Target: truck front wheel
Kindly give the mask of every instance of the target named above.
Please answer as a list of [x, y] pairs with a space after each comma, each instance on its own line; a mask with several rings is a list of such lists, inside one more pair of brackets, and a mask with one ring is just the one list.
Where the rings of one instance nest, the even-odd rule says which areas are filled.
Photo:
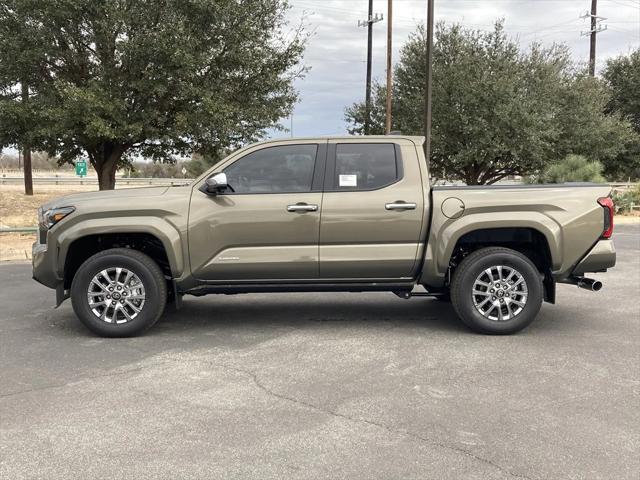
[[71, 298], [74, 311], [83, 324], [96, 334], [107, 337], [123, 337], [132, 336], [142, 332], [154, 324], [164, 311], [167, 297], [167, 285], [161, 269], [150, 257], [139, 251], [123, 248], [113, 248], [95, 254], [83, 263], [74, 276], [71, 288]]
[[475, 331], [487, 334], [511, 334], [523, 329], [531, 323], [539, 311], [543, 298], [543, 290], [542, 277], [535, 266], [527, 257], [516, 251], [501, 247], [491, 247], [478, 250], [467, 256], [455, 270], [451, 284], [451, 299], [456, 312], [464, 323]]

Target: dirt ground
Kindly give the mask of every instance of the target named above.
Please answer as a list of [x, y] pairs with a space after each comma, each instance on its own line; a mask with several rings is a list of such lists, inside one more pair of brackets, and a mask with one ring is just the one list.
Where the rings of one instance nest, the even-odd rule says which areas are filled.
[[0, 261], [6, 261], [31, 260], [31, 246], [34, 242], [36, 238], [36, 234], [34, 233], [21, 234], [13, 233], [0, 233]]
[[[74, 186], [62, 185], [39, 185], [35, 184], [33, 196], [25, 196], [22, 185], [0, 185], [0, 227], [35, 227], [37, 223], [37, 209], [44, 203], [54, 198], [74, 193], [78, 193], [97, 190], [97, 185]], [[35, 240], [35, 233], [20, 234], [16, 233], [0, 233], [0, 261], [19, 260], [31, 260], [31, 245]]]
[[93, 185], [78, 186], [60, 185], [34, 185], [34, 196], [28, 196], [24, 195], [24, 187], [21, 185], [0, 185], [0, 227], [18, 227], [33, 226], [37, 225], [37, 208], [48, 201], [54, 198], [70, 194], [97, 190], [97, 186]]

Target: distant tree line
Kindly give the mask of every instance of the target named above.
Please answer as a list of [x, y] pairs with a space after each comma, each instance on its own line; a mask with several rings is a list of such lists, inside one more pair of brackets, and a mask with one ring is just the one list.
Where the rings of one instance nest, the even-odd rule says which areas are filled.
[[[132, 159], [123, 167], [119, 169], [118, 174], [126, 177], [143, 178], [194, 178], [202, 174], [217, 162], [210, 158], [205, 158], [201, 155], [195, 154], [190, 158], [175, 158], [171, 161], [161, 162], [156, 162], [140, 159]], [[32, 169], [37, 170], [62, 170], [73, 171], [74, 165], [65, 162], [61, 163], [59, 158], [50, 156], [45, 152], [34, 152], [32, 156]], [[5, 152], [0, 154], [0, 170], [19, 170], [21, 163], [18, 153], [11, 153]]]
[[[174, 158], [170, 161], [161, 162], [139, 159], [132, 159], [124, 166], [119, 169], [119, 174], [126, 177], [145, 178], [195, 178], [203, 173], [222, 158], [203, 157], [199, 154], [194, 154], [189, 158]], [[59, 158], [50, 156], [45, 152], [34, 152], [32, 156], [32, 169], [37, 170], [50, 170], [54, 171], [61, 170], [73, 171], [74, 165], [66, 162], [60, 162]], [[2, 152], [0, 156], [0, 170], [18, 170], [21, 166], [21, 160], [18, 153]]]
[[[443, 179], [462, 179], [468, 184], [490, 184], [511, 176], [542, 175], [552, 164], [565, 161], [574, 166], [578, 163], [588, 171], [595, 171], [593, 179], [617, 180], [640, 177], [640, 51], [611, 60], [607, 64], [601, 79], [588, 76], [586, 71], [574, 65], [566, 46], [533, 44], [526, 50], [505, 34], [502, 22], [497, 22], [494, 29], [488, 32], [466, 29], [459, 25], [437, 25], [433, 61], [433, 115], [431, 165], [434, 176]], [[423, 135], [423, 122], [426, 46], [425, 30], [421, 27], [406, 41], [394, 71], [392, 129], [407, 134]], [[371, 117], [372, 133], [384, 134], [386, 89], [381, 85], [375, 85]], [[345, 110], [350, 133], [362, 134], [366, 107], [357, 102]]]
[[[32, 156], [32, 168], [36, 170], [56, 170], [60, 168], [57, 159], [43, 152], [34, 152]], [[18, 169], [21, 165], [21, 160], [18, 153], [10, 153], [4, 152], [0, 154], [0, 169]], [[72, 168], [69, 164], [67, 168], [71, 169]]]

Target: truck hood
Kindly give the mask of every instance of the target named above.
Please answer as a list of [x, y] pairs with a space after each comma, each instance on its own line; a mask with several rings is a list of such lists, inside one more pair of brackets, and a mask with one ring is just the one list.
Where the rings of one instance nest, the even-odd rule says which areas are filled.
[[145, 198], [163, 195], [170, 187], [166, 186], [161, 186], [157, 187], [151, 187], [129, 188], [114, 190], [109, 190], [72, 194], [56, 198], [42, 205], [43, 210], [59, 207], [70, 206], [76, 206], [83, 203], [95, 201], [104, 202], [108, 202], [125, 198], [145, 197]]

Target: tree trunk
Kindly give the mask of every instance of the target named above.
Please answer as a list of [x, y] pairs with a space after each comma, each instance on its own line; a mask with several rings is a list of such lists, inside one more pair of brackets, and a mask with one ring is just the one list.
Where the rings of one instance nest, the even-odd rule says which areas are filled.
[[94, 150], [89, 152], [91, 163], [96, 171], [98, 178], [99, 190], [113, 190], [115, 187], [115, 176], [119, 162], [126, 149], [124, 145], [102, 144]]
[[[23, 146], [24, 168], [24, 177], [25, 195], [32, 196], [33, 194], [32, 168], [31, 159], [31, 154], [30, 145], [25, 143]], [[29, 89], [27, 84], [23, 81], [21, 86], [22, 92], [22, 102], [24, 103], [28, 102], [29, 93]]]
[[115, 189], [115, 176], [117, 165], [112, 168], [108, 165], [104, 164], [102, 168], [98, 168], [96, 169], [98, 177], [99, 190], [111, 190]]
[[471, 186], [476, 185], [480, 185], [480, 181], [479, 180], [478, 175], [475, 170], [471, 171], [467, 171], [464, 177], [465, 177], [465, 184]]
[[30, 146], [26, 145], [25, 144], [23, 153], [24, 175], [25, 195], [32, 196], [33, 194], [32, 168]]

